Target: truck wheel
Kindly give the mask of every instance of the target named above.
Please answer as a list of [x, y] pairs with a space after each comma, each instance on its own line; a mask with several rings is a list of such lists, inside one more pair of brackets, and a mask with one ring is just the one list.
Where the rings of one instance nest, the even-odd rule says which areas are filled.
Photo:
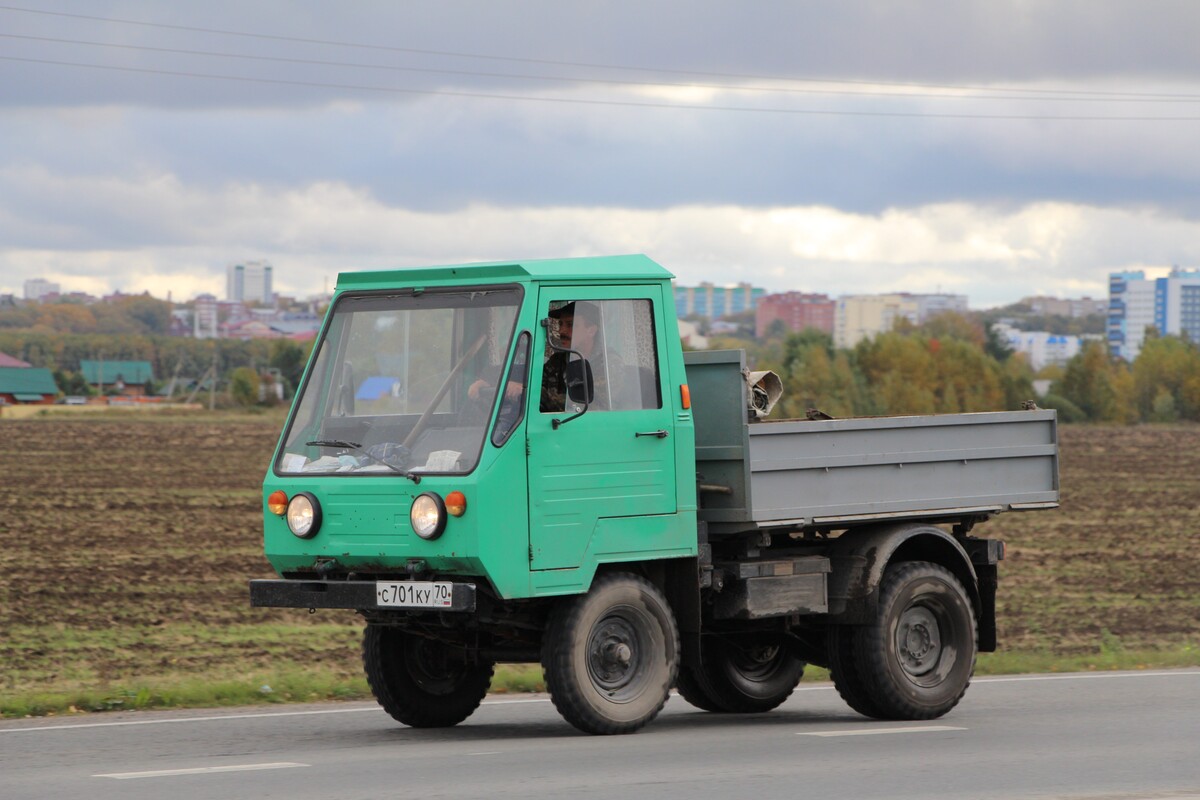
[[718, 713], [726, 711], [713, 700], [711, 690], [703, 681], [699, 674], [690, 668], [681, 666], [678, 673], [676, 687], [679, 693], [687, 702], [703, 711]]
[[596, 734], [616, 734], [636, 731], [654, 718], [665, 704], [670, 687], [675, 683], [678, 666], [679, 640], [674, 616], [663, 594], [645, 579], [625, 572], [599, 576], [588, 593], [562, 601], [551, 612], [544, 638], [542, 660], [548, 691], [557, 710], [568, 722], [584, 732]]
[[394, 628], [367, 624], [363, 644], [363, 661], [368, 682], [377, 701], [395, 720], [413, 727], [425, 728], [453, 726], [470, 716], [487, 693], [493, 673], [493, 662], [471, 663], [462, 650]]
[[[709, 638], [703, 644], [701, 669], [693, 676], [693, 681], [712, 708], [697, 705], [705, 710], [735, 713], [759, 713], [769, 711], [782, 703], [791, 695], [803, 674], [805, 663], [793, 655], [787, 648], [777, 641], [750, 638], [735, 640]], [[686, 699], [692, 700], [680, 689]]]
[[905, 562], [889, 566], [882, 581], [877, 616], [873, 623], [854, 630], [855, 664], [878, 715], [884, 718], [914, 720], [941, 717], [958, 703], [968, 687], [975, 663], [977, 630], [972, 604], [961, 583], [946, 567], [926, 562]]
[[885, 717], [870, 695], [865, 682], [855, 663], [854, 626], [837, 625], [830, 628], [827, 635], [827, 654], [831, 679], [840, 696], [852, 709], [865, 716], [876, 718]]

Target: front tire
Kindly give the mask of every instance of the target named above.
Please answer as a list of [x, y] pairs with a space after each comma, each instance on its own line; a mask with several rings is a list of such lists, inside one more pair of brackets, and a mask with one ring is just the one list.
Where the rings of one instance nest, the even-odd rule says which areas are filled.
[[[885, 719], [914, 720], [934, 719], [945, 714], [959, 702], [967, 689], [974, 669], [977, 646], [977, 627], [972, 603], [959, 580], [947, 568], [927, 562], [904, 562], [889, 566], [884, 575], [876, 617], [870, 625], [838, 632], [847, 635], [852, 665], [849, 671], [851, 695], [863, 694], [860, 703], [849, 703], [863, 714]], [[835, 682], [838, 674], [834, 664]]]
[[679, 640], [675, 618], [663, 594], [646, 579], [624, 572], [597, 577], [589, 593], [561, 601], [550, 614], [543, 643], [542, 662], [547, 687], [557, 711], [571, 724], [582, 731], [594, 734], [617, 734], [633, 732], [647, 724], [660, 712], [677, 677]]
[[417, 728], [450, 727], [471, 716], [487, 693], [495, 666], [491, 661], [471, 662], [463, 650], [395, 628], [368, 624], [364, 633], [363, 660], [368, 682], [377, 701], [398, 722]]

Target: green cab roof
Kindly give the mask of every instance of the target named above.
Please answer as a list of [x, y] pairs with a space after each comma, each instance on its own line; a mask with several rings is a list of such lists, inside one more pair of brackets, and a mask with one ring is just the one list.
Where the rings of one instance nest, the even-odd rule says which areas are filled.
[[434, 266], [378, 271], [344, 272], [338, 275], [336, 290], [405, 288], [429, 285], [448, 285], [517, 282], [523, 282], [623, 281], [672, 279], [674, 275], [645, 255], [620, 255], [612, 256], [541, 260], [508, 261], [468, 264]]

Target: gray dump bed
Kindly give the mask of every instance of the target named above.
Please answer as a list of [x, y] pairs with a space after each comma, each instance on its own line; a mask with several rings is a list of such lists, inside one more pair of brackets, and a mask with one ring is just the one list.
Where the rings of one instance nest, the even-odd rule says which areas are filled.
[[714, 534], [754, 527], [843, 527], [881, 519], [910, 518], [937, 520], [964, 519], [1003, 511], [1055, 507], [1059, 496], [1055, 412], [1051, 410], [818, 420], [747, 421], [742, 350], [685, 353], [696, 427], [697, 465], [702, 488], [700, 517]]

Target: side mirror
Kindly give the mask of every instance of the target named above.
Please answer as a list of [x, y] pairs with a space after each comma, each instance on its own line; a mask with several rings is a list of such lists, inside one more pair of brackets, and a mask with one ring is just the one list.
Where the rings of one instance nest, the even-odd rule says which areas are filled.
[[567, 395], [570, 402], [589, 405], [594, 401], [594, 382], [592, 370], [589, 361], [583, 358], [576, 360], [569, 360], [566, 366], [565, 382]]

